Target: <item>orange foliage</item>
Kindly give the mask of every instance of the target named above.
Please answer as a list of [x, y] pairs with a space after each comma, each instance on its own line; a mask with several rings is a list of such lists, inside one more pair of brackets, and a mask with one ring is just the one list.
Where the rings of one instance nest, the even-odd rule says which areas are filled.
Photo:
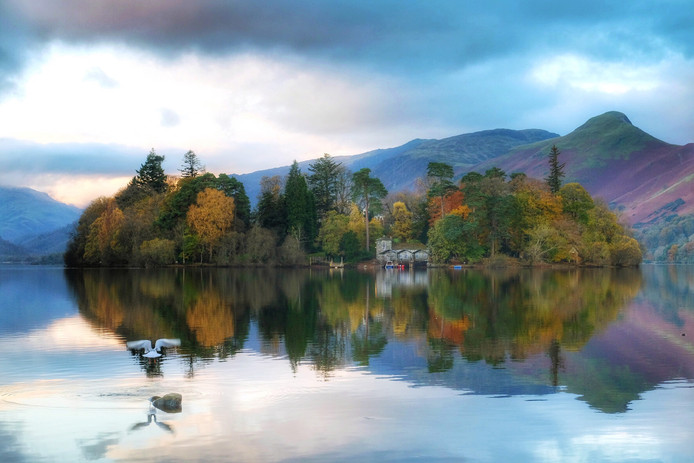
[[465, 336], [465, 332], [470, 328], [471, 324], [469, 317], [465, 314], [462, 319], [454, 320], [449, 320], [437, 314], [433, 309], [430, 313], [428, 328], [428, 336], [432, 339], [443, 339], [454, 345], [459, 346], [463, 343]]
[[[454, 213], [464, 218], [469, 214], [470, 210], [467, 205], [463, 204], [464, 198], [463, 192], [459, 190], [456, 190], [443, 198], [443, 216]], [[429, 220], [430, 226], [433, 226], [436, 222], [442, 218], [441, 211], [441, 197], [431, 197], [428, 204]]]

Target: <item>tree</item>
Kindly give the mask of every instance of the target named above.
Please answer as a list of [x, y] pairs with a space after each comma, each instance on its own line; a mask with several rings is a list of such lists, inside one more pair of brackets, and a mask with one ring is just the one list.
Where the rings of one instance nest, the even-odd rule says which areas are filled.
[[233, 222], [234, 208], [234, 202], [233, 198], [227, 196], [222, 192], [216, 189], [208, 188], [199, 193], [197, 196], [196, 204], [191, 205], [187, 214], [187, 223], [195, 232], [199, 237], [202, 243], [208, 248], [210, 261], [215, 246], [219, 241], [231, 228]]
[[349, 219], [347, 216], [340, 214], [335, 211], [328, 211], [321, 224], [317, 240], [322, 249], [328, 256], [333, 257], [337, 256], [340, 250], [340, 244], [344, 234], [349, 230]]
[[572, 218], [576, 222], [584, 225], [588, 224], [589, 218], [588, 212], [594, 208], [594, 202], [590, 194], [586, 191], [584, 187], [577, 183], [568, 183], [561, 188], [558, 193], [562, 200], [563, 211]]
[[109, 265], [120, 263], [127, 261], [121, 239], [121, 231], [124, 224], [124, 215], [114, 199], [110, 198], [106, 204], [106, 208], [96, 220], [90, 225], [85, 248], [84, 260], [89, 264]]
[[334, 161], [330, 155], [325, 153], [323, 157], [310, 164], [308, 169], [311, 173], [308, 178], [308, 184], [315, 197], [315, 204], [317, 213], [320, 218], [324, 218], [328, 211], [332, 210], [337, 202], [338, 184], [340, 178], [341, 164]]
[[104, 212], [107, 208], [110, 201], [104, 197], [99, 197], [93, 201], [84, 211], [78, 220], [77, 227], [68, 244], [64, 257], [65, 264], [68, 266], [81, 266], [89, 263], [85, 257], [85, 250], [91, 226]]
[[140, 246], [140, 257], [141, 261], [146, 267], [153, 266], [160, 266], [170, 264], [175, 261], [175, 243], [171, 240], [156, 238], [155, 239], [143, 242]]
[[236, 221], [242, 223], [244, 227], [234, 227], [238, 230], [244, 231], [250, 226], [251, 216], [251, 212], [250, 201], [245, 190], [244, 184], [231, 175], [231, 177], [223, 173], [218, 176], [219, 189], [225, 193], [226, 195], [234, 198], [235, 210], [235, 215]]
[[298, 163], [295, 160], [290, 169], [285, 186], [285, 201], [287, 212], [287, 226], [289, 231], [298, 241], [304, 245], [312, 243], [316, 235], [316, 216], [314, 200], [313, 196], [309, 190], [304, 177], [301, 173]]
[[188, 152], [184, 154], [184, 158], [182, 166], [178, 169], [181, 173], [181, 176], [185, 178], [192, 178], [196, 177], [200, 173], [204, 171], [204, 167], [195, 153], [191, 149]]
[[147, 189], [157, 193], [165, 192], [167, 188], [166, 176], [162, 167], [165, 157], [156, 154], [153, 148], [148, 155], [145, 162], [141, 165], [140, 169], [136, 171], [137, 175], [133, 180], [135, 184], [141, 188]]
[[555, 144], [553, 145], [549, 154], [549, 175], [545, 179], [550, 188], [550, 191], [554, 194], [558, 193], [562, 185], [562, 179], [565, 175], [564, 171], [565, 163], [559, 164], [558, 159], [560, 152]]
[[393, 204], [393, 213], [394, 222], [392, 228], [393, 237], [401, 241], [406, 242], [410, 240], [412, 236], [412, 214], [407, 208], [404, 202], [398, 201]]
[[387, 190], [379, 179], [370, 176], [371, 170], [368, 168], [364, 168], [353, 174], [352, 180], [353, 184], [352, 191], [354, 201], [363, 206], [365, 216], [366, 238], [366, 250], [368, 251], [370, 247], [369, 230], [369, 209], [373, 207], [376, 211], [380, 206], [380, 202], [387, 194]]
[[453, 167], [445, 163], [437, 162], [429, 162], [427, 169], [427, 177], [434, 180], [429, 190], [429, 197], [438, 197], [440, 201], [441, 213], [441, 218], [445, 216], [444, 209], [444, 198], [453, 191], [457, 189], [451, 180], [454, 174]]
[[287, 233], [287, 210], [284, 195], [281, 194], [281, 178], [278, 176], [269, 177], [265, 176], [261, 180], [261, 194], [255, 212], [255, 220], [258, 225], [275, 233], [277, 240], [283, 241]]

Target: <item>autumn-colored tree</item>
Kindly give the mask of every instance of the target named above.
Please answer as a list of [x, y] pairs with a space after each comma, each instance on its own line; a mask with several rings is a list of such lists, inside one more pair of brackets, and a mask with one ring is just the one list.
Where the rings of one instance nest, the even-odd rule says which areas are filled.
[[234, 208], [234, 200], [218, 190], [208, 188], [199, 193], [197, 197], [196, 204], [191, 205], [187, 214], [187, 224], [200, 238], [202, 242], [208, 249], [210, 261], [211, 260], [214, 248], [219, 241], [231, 228], [233, 222]]
[[393, 211], [392, 211], [394, 222], [392, 228], [391, 227], [393, 237], [401, 241], [406, 242], [410, 240], [412, 236], [412, 213], [407, 208], [404, 202], [397, 201], [393, 205]]
[[330, 257], [336, 257], [339, 253], [341, 240], [343, 236], [349, 229], [349, 217], [341, 214], [331, 209], [326, 215], [322, 222], [318, 235], [317, 242], [326, 254]]
[[191, 332], [193, 332], [198, 343], [206, 347], [211, 347], [222, 344], [224, 340], [233, 336], [235, 329], [234, 315], [230, 308], [228, 303], [224, 300], [222, 291], [213, 286], [201, 292], [190, 304], [186, 311], [186, 323]]
[[116, 200], [112, 198], [107, 201], [106, 209], [102, 213], [90, 226], [86, 244], [84, 257], [86, 262], [93, 264], [108, 265], [125, 262], [127, 259], [124, 252], [124, 248], [120, 240], [120, 235], [121, 229], [124, 223], [124, 214], [117, 205]]
[[103, 197], [99, 197], [91, 203], [84, 211], [78, 221], [75, 233], [68, 244], [64, 257], [65, 264], [68, 266], [81, 266], [90, 264], [85, 257], [85, 250], [91, 226], [94, 221], [99, 218], [106, 209], [110, 199]]
[[[451, 190], [444, 196], [430, 196], [428, 205], [429, 219], [430, 226], [432, 226], [439, 220], [449, 214], [454, 212], [458, 215], [466, 217], [470, 212], [470, 208], [464, 204], [464, 193], [456, 188], [455, 190]], [[443, 206], [441, 203], [443, 200]]]
[[452, 166], [448, 164], [440, 162], [429, 162], [427, 168], [427, 176], [431, 183], [428, 194], [429, 194], [430, 198], [438, 198], [438, 204], [440, 209], [439, 218], [444, 217], [446, 213], [444, 209], [445, 197], [449, 195], [457, 189], [452, 180], [454, 173]]
[[365, 228], [364, 217], [358, 205], [354, 203], [352, 203], [349, 216], [349, 222], [348, 224], [349, 230], [354, 232], [358, 237], [362, 248], [364, 248], [366, 241], [365, 239], [366, 235]]

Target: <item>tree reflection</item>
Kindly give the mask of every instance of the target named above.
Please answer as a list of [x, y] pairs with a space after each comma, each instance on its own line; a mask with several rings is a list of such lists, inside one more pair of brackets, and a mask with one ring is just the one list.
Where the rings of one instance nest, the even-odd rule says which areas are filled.
[[[493, 371], [504, 370], [525, 386], [536, 385], [545, 391], [564, 384], [604, 410], [619, 410], [623, 401], [639, 393], [645, 383], [623, 371], [619, 372], [582, 353], [584, 346], [616, 320], [624, 306], [636, 296], [643, 282], [639, 269], [596, 269], [546, 270], [508, 269], [502, 271], [444, 270], [369, 273], [346, 270], [342, 272], [307, 270], [190, 268], [149, 270], [95, 270], [65, 271], [82, 313], [97, 328], [112, 331], [127, 339], [170, 337], [181, 338], [182, 346], [166, 362], [181, 361], [191, 377], [204, 364], [234, 356], [247, 345], [271, 356], [286, 357], [292, 370], [308, 364], [327, 380], [336, 369], [356, 364], [378, 374], [385, 362], [393, 362], [388, 370], [427, 383], [430, 372], [438, 384], [480, 392], [499, 390]], [[141, 368], [150, 375], [162, 375], [162, 364], [141, 363]], [[598, 379], [605, 388], [598, 393], [577, 377]], [[674, 295], [676, 302], [681, 304], [688, 295]], [[372, 360], [388, 351], [389, 357], [378, 362]], [[521, 389], [509, 386], [507, 392]]]

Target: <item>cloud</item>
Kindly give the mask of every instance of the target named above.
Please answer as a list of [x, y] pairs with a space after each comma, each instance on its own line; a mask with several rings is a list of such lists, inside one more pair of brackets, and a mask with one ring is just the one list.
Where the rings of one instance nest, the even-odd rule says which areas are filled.
[[664, 47], [678, 47], [681, 51], [692, 52], [694, 33], [689, 25], [694, 19], [691, 6], [687, 1], [673, 1], [654, 15], [652, 2], [642, 1], [612, 4], [596, 0], [580, 2], [552, 2], [541, 0], [482, 3], [453, 1], [417, 2], [355, 0], [325, 2], [316, 0], [289, 2], [155, 0], [141, 1], [106, 0], [91, 3], [80, 0], [8, 0], [12, 11], [46, 40], [61, 40], [80, 43], [117, 42], [175, 55], [183, 53], [229, 54], [258, 49], [318, 57], [327, 61], [356, 62], [380, 68], [410, 69], [419, 73], [431, 68], [438, 69], [455, 68], [516, 53], [539, 51], [547, 47], [578, 50], [595, 55], [657, 53]]
[[[0, 143], [0, 156], [37, 177], [75, 173], [91, 179], [107, 174], [128, 179], [152, 147], [167, 157], [167, 168], [174, 174], [186, 150], [195, 150], [211, 172], [244, 173], [317, 157], [324, 153], [346, 155], [399, 145], [415, 138], [437, 138], [491, 128], [541, 128], [565, 134], [595, 115], [611, 110], [623, 111], [643, 129], [668, 142], [691, 143], [694, 115], [694, 10], [688, 0], [671, 0], [661, 9], [647, 1], [609, 2], [602, 0], [560, 2], [545, 0], [482, 2], [443, 1], [421, 2], [355, 0], [275, 2], [200, 0], [61, 0], [6, 0], [0, 3], [0, 137], [34, 142], [23, 151], [37, 160], [28, 164]], [[111, 153], [103, 158], [93, 153]]]
[[102, 68], [94, 67], [86, 71], [84, 78], [85, 82], [94, 82], [106, 89], [116, 88], [118, 86], [118, 82], [114, 79], [107, 75]]
[[161, 115], [161, 125], [165, 127], [174, 127], [180, 124], [180, 116], [174, 111], [170, 109], [166, 108], [162, 108], [160, 111]]

